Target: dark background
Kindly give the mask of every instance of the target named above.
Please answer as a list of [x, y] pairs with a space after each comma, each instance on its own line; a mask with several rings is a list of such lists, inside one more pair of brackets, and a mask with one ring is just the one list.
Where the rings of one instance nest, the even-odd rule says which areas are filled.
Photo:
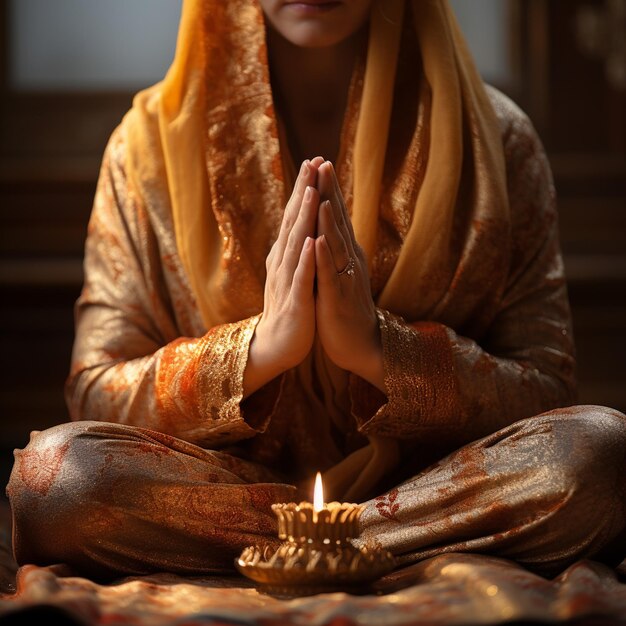
[[[101, 157], [108, 136], [130, 105], [133, 93], [12, 92], [7, 79], [8, 58], [7, 1], [0, 0], [0, 480], [6, 485], [14, 447], [24, 447], [31, 429], [42, 429], [68, 419], [62, 388], [68, 372], [73, 335], [73, 305], [81, 286], [83, 245]], [[608, 31], [599, 38], [601, 48], [593, 52], [594, 42], [577, 36], [581, 8], [596, 9], [602, 27], [621, 29], [610, 18], [602, 22], [608, 4], [600, 0], [508, 0], [509, 15], [508, 38], [515, 68], [508, 84], [496, 85], [522, 106], [533, 120], [548, 150], [559, 197], [561, 238], [568, 278], [578, 356], [581, 403], [602, 404], [626, 411], [626, 90], [611, 82], [606, 72], [610, 49], [601, 49], [610, 39]]]

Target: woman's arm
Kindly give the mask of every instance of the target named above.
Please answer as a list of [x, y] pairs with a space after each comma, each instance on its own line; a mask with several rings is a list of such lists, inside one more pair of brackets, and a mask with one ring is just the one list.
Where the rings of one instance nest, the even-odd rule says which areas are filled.
[[[164, 259], [146, 207], [136, 195], [125, 173], [125, 147], [122, 133], [117, 130], [105, 151], [86, 242], [84, 287], [76, 307], [76, 332], [71, 369], [66, 386], [66, 396], [72, 420], [90, 419], [123, 423], [150, 428], [207, 446], [215, 447], [253, 436], [265, 428], [278, 395], [281, 367], [269, 362], [263, 350], [257, 352], [257, 359], [249, 359], [250, 346], [261, 315], [212, 328], [202, 336], [181, 336], [178, 326], [173, 299], [185, 299], [184, 290], [165, 268], [172, 260]], [[292, 273], [299, 267], [298, 257], [292, 265]], [[312, 183], [316, 172], [307, 172]], [[303, 180], [300, 196], [307, 185]], [[296, 243], [293, 255], [300, 252]]]
[[363, 433], [398, 438], [452, 437], [468, 441], [492, 432], [519, 419], [572, 403], [575, 396], [575, 364], [570, 313], [558, 236], [558, 228], [551, 172], [540, 142], [528, 119], [519, 119], [505, 139], [512, 226], [512, 259], [507, 287], [488, 333], [477, 342], [440, 323], [426, 321], [410, 323], [386, 311], [377, 310], [381, 343], [377, 353], [375, 342], [368, 342], [369, 360], [363, 358], [343, 362], [342, 366], [353, 373], [351, 388], [354, 414]]

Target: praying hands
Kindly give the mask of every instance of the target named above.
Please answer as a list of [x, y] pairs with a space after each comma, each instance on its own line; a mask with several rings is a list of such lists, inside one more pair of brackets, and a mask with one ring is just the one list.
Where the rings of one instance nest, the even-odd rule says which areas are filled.
[[284, 213], [279, 234], [266, 260], [267, 273], [264, 296], [264, 310], [256, 328], [244, 377], [244, 396], [248, 396], [276, 376], [302, 362], [310, 351], [317, 335], [326, 354], [337, 366], [354, 373], [383, 390], [382, 350], [376, 310], [372, 297], [366, 259], [356, 240], [332, 163], [317, 157], [303, 163]]

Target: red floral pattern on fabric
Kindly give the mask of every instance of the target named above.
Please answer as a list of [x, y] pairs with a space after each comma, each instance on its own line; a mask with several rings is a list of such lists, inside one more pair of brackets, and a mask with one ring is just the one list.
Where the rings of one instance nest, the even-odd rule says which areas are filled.
[[23, 452], [20, 465], [20, 475], [25, 486], [41, 495], [46, 495], [50, 488], [62, 465], [69, 446], [69, 442], [57, 447], [52, 447], [41, 451], [35, 447], [32, 447]]
[[379, 514], [382, 516], [399, 523], [401, 521], [395, 516], [400, 507], [399, 502], [396, 502], [399, 493], [396, 487], [386, 494], [379, 496], [375, 499], [376, 503], [376, 508]]

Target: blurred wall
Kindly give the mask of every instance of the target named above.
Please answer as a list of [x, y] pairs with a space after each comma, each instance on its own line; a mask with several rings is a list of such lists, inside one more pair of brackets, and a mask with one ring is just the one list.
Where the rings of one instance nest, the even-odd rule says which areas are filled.
[[54, 90], [133, 89], [158, 81], [166, 71], [173, 56], [181, 4], [179, 0], [59, 0], [13, 0], [10, 4], [9, 20], [10, 42], [10, 81], [15, 88], [21, 90]]
[[[181, 0], [53, 0], [11, 0], [10, 5], [10, 80], [15, 88], [21, 90], [47, 90], [134, 89], [158, 81], [167, 69], [174, 52]], [[506, 17], [507, 13], [506, 3], [501, 0], [450, 0], [483, 75], [490, 82], [501, 83], [507, 80], [510, 70], [507, 45]]]

